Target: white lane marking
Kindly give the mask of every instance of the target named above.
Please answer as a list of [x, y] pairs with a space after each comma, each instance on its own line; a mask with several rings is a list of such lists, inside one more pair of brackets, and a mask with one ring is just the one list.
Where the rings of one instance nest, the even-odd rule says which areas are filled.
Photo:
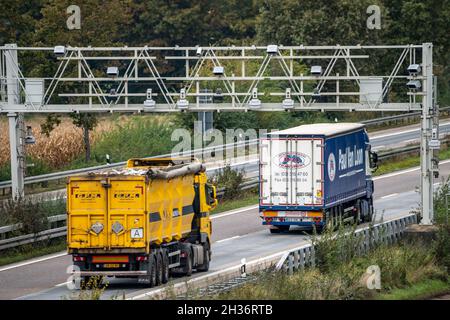
[[[388, 178], [404, 174], [420, 170], [420, 166], [418, 166], [416, 167], [399, 171], [372, 178], [372, 180], [376, 181], [377, 180]], [[443, 165], [449, 163], [450, 163], [450, 159], [447, 160], [441, 161], [440, 161], [439, 165]]]
[[211, 220], [224, 217], [231, 215], [238, 214], [247, 211], [260, 208], [259, 207], [258, 203], [257, 205], [253, 205], [235, 210], [219, 214], [215, 215], [211, 215]]
[[68, 255], [67, 254], [65, 251], [64, 253], [60, 253], [42, 258], [34, 260], [29, 261], [22, 263], [17, 264], [3, 268], [0, 269], [0, 272], [5, 271], [16, 268], [29, 265], [32, 264], [48, 260], [64, 256]]
[[239, 236], [235, 236], [228, 238], [216, 241], [215, 243], [219, 243], [235, 239], [242, 237], [238, 235]]
[[55, 287], [60, 287], [68, 284], [72, 282], [70, 281], [69, 281], [55, 285]]
[[379, 199], [384, 199], [397, 196], [398, 195], [400, 194], [397, 193], [392, 193], [394, 194], [385, 195], [387, 196], [383, 196]]

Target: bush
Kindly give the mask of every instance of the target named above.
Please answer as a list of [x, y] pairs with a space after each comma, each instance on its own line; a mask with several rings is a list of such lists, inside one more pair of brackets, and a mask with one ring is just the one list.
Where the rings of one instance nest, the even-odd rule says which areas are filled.
[[226, 200], [239, 198], [241, 195], [241, 186], [244, 180], [244, 171], [240, 171], [231, 169], [230, 165], [227, 165], [226, 167], [220, 170], [218, 175], [214, 179], [214, 184], [220, 188], [224, 188], [224, 194], [222, 199]]

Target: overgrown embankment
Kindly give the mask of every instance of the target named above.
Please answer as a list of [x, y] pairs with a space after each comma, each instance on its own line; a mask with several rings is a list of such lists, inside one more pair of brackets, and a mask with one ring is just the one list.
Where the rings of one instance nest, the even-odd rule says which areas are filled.
[[[253, 299], [257, 300], [272, 299], [289, 299], [298, 300], [321, 299], [423, 299], [450, 292], [450, 233], [446, 205], [446, 196], [449, 191], [448, 180], [435, 192], [435, 211], [436, 223], [439, 228], [436, 238], [432, 243], [411, 242], [403, 242], [393, 245], [381, 244], [365, 255], [360, 255], [358, 251], [358, 238], [352, 235], [351, 227], [340, 227], [336, 234], [330, 231], [325, 231], [321, 237], [312, 236], [312, 241], [316, 248], [316, 267], [302, 270], [290, 275], [283, 272], [265, 272], [258, 275], [258, 281], [245, 284], [230, 291], [211, 297], [215, 299]], [[370, 275], [367, 271], [375, 266], [380, 269], [380, 289], [367, 284], [373, 282], [369, 279]]]

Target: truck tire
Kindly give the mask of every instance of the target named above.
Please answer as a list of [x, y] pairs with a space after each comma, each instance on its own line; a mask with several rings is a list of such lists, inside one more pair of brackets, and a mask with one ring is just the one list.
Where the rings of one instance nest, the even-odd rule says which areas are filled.
[[373, 221], [373, 211], [374, 213], [373, 204], [373, 199], [371, 196], [368, 201], [368, 214], [366, 218], [365, 216], [365, 222], [369, 222], [369, 223]]
[[162, 284], [163, 273], [162, 262], [162, 257], [160, 252], [157, 252], [156, 257], [156, 284], [157, 286], [161, 284]]
[[197, 267], [197, 271], [201, 272], [205, 272], [209, 270], [210, 260], [210, 254], [209, 243], [206, 242], [203, 246], [204, 250], [203, 252], [204, 254], [204, 260], [202, 264]]
[[169, 280], [169, 259], [167, 250], [163, 249], [161, 253], [162, 253], [162, 283], [164, 284], [168, 282]]
[[193, 256], [192, 252], [189, 247], [189, 250], [187, 250], [186, 264], [185, 269], [185, 275], [187, 276], [191, 276], [193, 271], [193, 261], [192, 263]]
[[338, 207], [331, 207], [329, 213], [329, 222], [327, 222], [327, 228], [329, 228], [333, 231], [335, 230], [338, 224]]
[[271, 226], [270, 231], [270, 233], [274, 234], [275, 233], [288, 232], [290, 228], [290, 226], [288, 225], [284, 225], [280, 226]]
[[363, 211], [364, 206], [363, 201], [365, 200], [359, 200], [359, 198], [356, 202], [356, 213], [354, 217], [355, 224], [358, 225], [362, 222], [363, 222], [365, 218], [364, 209]]
[[148, 269], [148, 273], [147, 277], [148, 283], [148, 287], [152, 288], [153, 287], [156, 285], [156, 259], [155, 255], [151, 254], [149, 258]]

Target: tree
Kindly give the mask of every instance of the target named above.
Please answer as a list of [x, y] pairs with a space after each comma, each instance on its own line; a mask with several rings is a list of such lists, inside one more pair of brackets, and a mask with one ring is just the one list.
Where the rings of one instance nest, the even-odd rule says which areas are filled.
[[95, 114], [89, 113], [76, 113], [69, 115], [72, 119], [74, 125], [78, 127], [83, 129], [83, 135], [85, 150], [85, 160], [86, 162], [90, 161], [91, 157], [90, 133], [95, 127], [98, 123], [98, 120]]
[[41, 11], [42, 17], [37, 23], [35, 35], [35, 45], [41, 44], [47, 46], [61, 45], [80, 46], [114, 46], [121, 45], [125, 34], [128, 32], [131, 22], [132, 0], [108, 0], [110, 1], [87, 0], [79, 1], [79, 5], [81, 12], [81, 29], [69, 30], [65, 24], [69, 16], [66, 11], [69, 6], [73, 4], [73, 0], [48, 0]]
[[33, 34], [37, 22], [41, 17], [40, 11], [45, 1], [43, 0], [29, 0], [27, 1], [3, 1], [1, 6], [0, 15], [0, 45], [8, 43], [17, 43], [20, 45], [31, 45]]

